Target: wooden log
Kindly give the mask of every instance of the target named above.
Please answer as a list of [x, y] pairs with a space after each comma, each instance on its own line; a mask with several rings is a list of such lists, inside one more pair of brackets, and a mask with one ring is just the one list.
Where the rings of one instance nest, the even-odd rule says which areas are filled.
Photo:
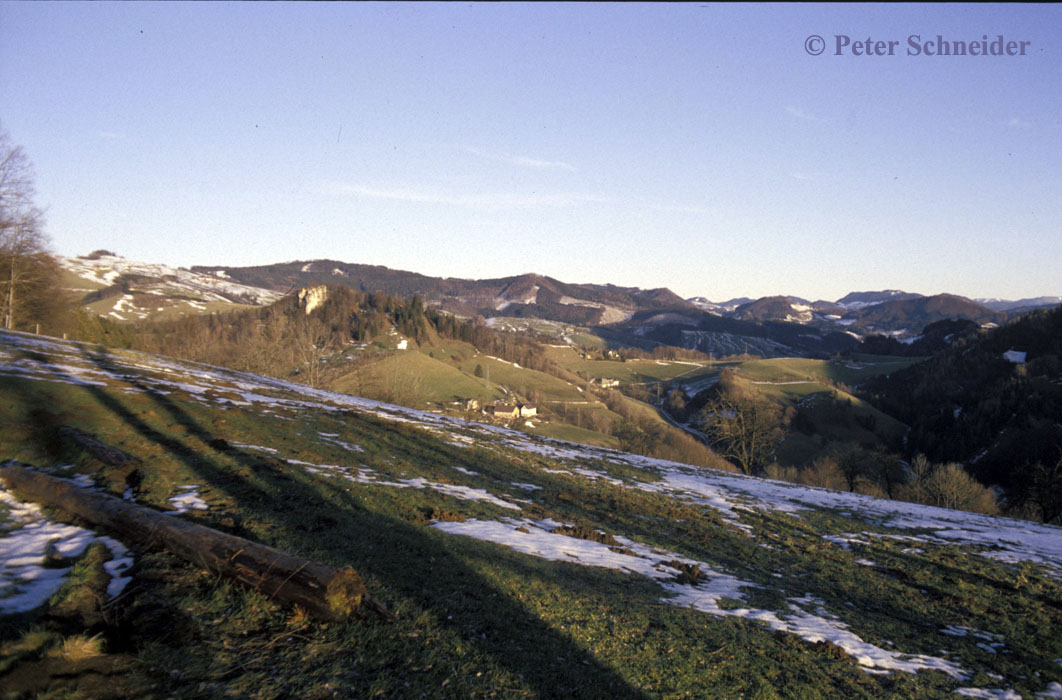
[[318, 619], [335, 620], [364, 616], [363, 611], [371, 611], [385, 619], [393, 618], [384, 605], [371, 597], [357, 572], [349, 567], [339, 570], [282, 551], [181, 519], [172, 515], [130, 503], [106, 494], [81, 488], [69, 480], [53, 477], [15, 462], [6, 462], [0, 469], [0, 479], [17, 495], [24, 499], [50, 505], [109, 531], [127, 542], [132, 541], [146, 547], [162, 547], [214, 573], [231, 578], [281, 602], [300, 606]]

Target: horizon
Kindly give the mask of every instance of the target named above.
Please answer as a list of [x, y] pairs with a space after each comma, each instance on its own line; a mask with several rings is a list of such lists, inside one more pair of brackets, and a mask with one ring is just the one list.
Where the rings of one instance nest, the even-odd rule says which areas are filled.
[[[640, 287], [636, 285], [618, 285], [610, 282], [565, 280], [546, 273], [529, 271], [500, 277], [467, 278], [451, 275], [440, 278], [445, 279], [460, 279], [474, 281], [532, 276], [546, 277], [565, 284], [626, 287], [647, 291], [662, 289], [669, 291], [687, 301], [694, 298], [701, 298], [717, 304], [743, 299], [754, 301], [765, 298], [778, 297], [785, 297], [813, 302], [826, 302], [833, 303], [850, 294], [866, 294], [890, 292], [919, 295], [925, 297], [944, 295], [960, 296], [975, 301], [1002, 301], [1007, 302], [1041, 298], [1062, 298], [1062, 295], [1042, 294], [1031, 297], [1007, 298], [988, 296], [965, 297], [946, 290], [932, 293], [926, 293], [904, 289], [891, 288], [873, 289], [852, 289], [833, 299], [807, 297], [801, 294], [771, 293], [755, 297], [744, 295], [714, 299], [708, 299], [700, 295], [684, 296], [669, 287]], [[208, 272], [211, 268], [236, 268], [321, 262], [334, 262], [346, 265], [362, 265], [376, 267], [383, 267], [391, 271], [415, 274], [425, 274], [417, 270], [401, 269], [388, 266], [329, 258], [305, 259], [296, 259], [266, 263], [262, 265], [195, 264], [189, 265], [175, 265], [164, 262], [131, 259], [123, 256], [120, 252], [102, 248], [76, 255], [56, 253], [57, 256], [69, 259], [86, 259], [93, 253], [104, 250], [116, 257], [131, 263], [150, 265], [158, 265], [170, 268], [191, 271], [198, 267]], [[440, 277], [433, 275], [424, 275], [431, 277]]]
[[[0, 3], [0, 8], [0, 124], [35, 164], [38, 205], [46, 210], [46, 230], [56, 251], [114, 250], [133, 260], [179, 266], [259, 266], [281, 260], [332, 258], [441, 277], [484, 279], [535, 273], [574, 283], [669, 289], [684, 298], [759, 298], [797, 289], [806, 300], [835, 300], [854, 290], [891, 290], [1013, 300], [1058, 295], [1057, 262], [1061, 259], [1062, 91], [1056, 90], [1062, 8], [1049, 5], [798, 5], [340, 4]], [[985, 53], [997, 39], [1027, 43], [1025, 55], [927, 56], [928, 41]], [[916, 35], [921, 55], [908, 55]]]

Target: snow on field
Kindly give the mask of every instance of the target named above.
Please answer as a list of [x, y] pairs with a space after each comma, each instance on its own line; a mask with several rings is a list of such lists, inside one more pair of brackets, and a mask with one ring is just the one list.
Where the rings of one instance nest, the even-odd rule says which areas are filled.
[[[154, 391], [184, 390], [200, 401], [239, 402], [262, 411], [364, 411], [387, 420], [415, 424], [463, 443], [478, 435], [480, 446], [539, 454], [570, 465], [573, 472], [592, 478], [609, 480], [614, 485], [667, 493], [716, 509], [731, 525], [751, 531], [741, 520], [742, 511], [776, 511], [798, 516], [803, 510], [828, 509], [852, 513], [878, 528], [890, 528], [918, 543], [982, 546], [979, 554], [1008, 563], [1028, 562], [1040, 565], [1062, 578], [1062, 528], [956, 511], [708, 470], [656, 459], [530, 435], [498, 426], [491, 426], [282, 381], [201, 364], [129, 352], [115, 352], [106, 356], [106, 363], [92, 360], [96, 347], [5, 331], [0, 334], [0, 373], [40, 380], [98, 384], [113, 379], [121, 381], [134, 378], [138, 386]], [[594, 467], [595, 463], [619, 463], [646, 470], [646, 481], [619, 480]], [[852, 538], [881, 537], [883, 533], [845, 533]], [[207, 391], [226, 398], [207, 398]], [[179, 375], [179, 382], [165, 375]]]
[[318, 433], [318, 436], [325, 441], [340, 447], [345, 450], [351, 452], [363, 452], [364, 450], [361, 446], [340, 440], [338, 434]]
[[359, 468], [336, 465], [315, 464], [288, 458], [287, 462], [304, 466], [308, 472], [316, 474], [332, 474], [356, 483], [387, 487], [429, 489], [464, 500], [475, 500], [489, 502], [501, 507], [509, 509], [520, 510], [520, 506], [504, 500], [483, 489], [454, 484], [433, 482], [421, 477], [390, 481], [382, 480], [379, 474], [371, 469], [363, 467]]
[[104, 564], [104, 569], [111, 577], [107, 591], [110, 598], [118, 595], [131, 578], [119, 575], [132, 566], [132, 558], [127, 548], [119, 541], [79, 527], [52, 522], [44, 517], [36, 504], [21, 502], [0, 485], [0, 591], [0, 614], [20, 613], [35, 609], [46, 602], [60, 587], [71, 570], [70, 566], [56, 568], [42, 566], [50, 546], [55, 554], [64, 559], [77, 557], [94, 541], [102, 541], [111, 552], [112, 558]]
[[985, 698], [993, 700], [1022, 700], [1022, 696], [1010, 690], [977, 688], [960, 688], [954, 692], [960, 696], [974, 698]]
[[1045, 691], [1036, 693], [1037, 697], [1050, 698], [1062, 698], [1062, 684], [1055, 682], [1051, 682]]
[[[867, 546], [877, 538], [891, 538], [911, 544], [904, 550], [915, 557], [922, 552], [921, 544], [967, 546], [973, 553], [1011, 563], [1032, 562], [1062, 577], [1062, 528], [949, 510], [743, 476], [524, 434], [510, 429], [480, 424], [206, 365], [128, 352], [111, 352], [104, 363], [94, 359], [95, 347], [0, 331], [0, 373], [44, 381], [101, 384], [135, 382], [136, 389], [157, 392], [183, 391], [190, 399], [208, 403], [237, 402], [263, 414], [286, 418], [312, 413], [365, 412], [389, 421], [413, 424], [454, 444], [465, 444], [475, 436], [478, 447], [556, 459], [556, 469], [531, 465], [523, 483], [504, 485], [532, 491], [542, 487], [531, 482], [536, 472], [554, 472], [600, 480], [616, 487], [662, 493], [718, 511], [728, 525], [753, 535], [753, 526], [743, 518], [748, 511], [779, 512], [799, 518], [803, 512], [826, 509], [868, 524], [867, 530], [823, 535], [839, 547]], [[530, 555], [616, 569], [656, 579], [668, 595], [667, 603], [692, 607], [707, 614], [751, 619], [810, 641], [828, 640], [846, 650], [869, 673], [936, 669], [962, 680], [967, 674], [957, 663], [938, 657], [905, 654], [870, 644], [848, 629], [845, 623], [806, 598], [790, 598], [781, 611], [733, 606], [733, 601], [744, 602], [746, 589], [758, 585], [671, 552], [656, 552], [644, 545], [619, 538], [623, 551], [552, 532], [556, 524], [523, 520], [488, 521], [440, 522], [433, 526], [450, 533], [494, 541]], [[431, 489], [459, 498], [481, 500], [517, 512], [521, 507], [481, 488], [432, 482], [421, 477], [395, 480], [363, 467], [312, 464], [288, 459], [314, 473], [325, 473], [354, 482], [386, 487]], [[679, 583], [667, 560], [697, 566], [708, 578], [696, 584]], [[360, 449], [331, 432], [319, 436], [351, 453]], [[985, 651], [1001, 649], [1001, 637], [984, 633]], [[952, 626], [943, 636], [965, 633], [974, 637], [977, 631]], [[1004, 690], [968, 689], [972, 692], [997, 694], [983, 697], [1007, 697]], [[611, 464], [625, 466], [622, 480], [608, 473]], [[271, 446], [236, 445], [275, 453]], [[189, 491], [187, 500], [193, 504], [199, 496]]]
[[[105, 255], [95, 259], [56, 257], [61, 266], [81, 278], [102, 286], [111, 286], [121, 275], [133, 275], [154, 279], [140, 284], [144, 287], [138, 290], [147, 293], [158, 293], [192, 295], [202, 301], [239, 301], [261, 305], [267, 305], [279, 299], [284, 295], [273, 291], [241, 284], [225, 279], [219, 274], [203, 274], [157, 264], [151, 264], [132, 261], [116, 256]], [[132, 301], [132, 297], [127, 295], [115, 307], [116, 312], [132, 311], [136, 308], [123, 306]]]
[[[855, 494], [706, 470], [634, 455], [621, 455], [620, 459], [632, 464], [658, 469], [671, 492], [695, 499], [702, 498], [725, 516], [734, 518], [740, 510], [760, 509], [778, 511], [798, 515], [801, 511], [813, 509], [830, 509], [847, 511], [874, 525], [896, 529], [918, 531], [918, 535], [907, 535], [914, 541], [942, 544], [981, 545], [994, 549], [978, 552], [983, 556], [1011, 563], [1026, 561], [1040, 565], [1062, 577], [1062, 528], [1030, 522], [976, 514]], [[880, 533], [865, 532], [842, 535], [849, 538], [884, 536]], [[640, 487], [657, 491], [659, 486], [648, 484]]]
[[[958, 665], [945, 659], [930, 656], [905, 654], [869, 644], [847, 629], [845, 624], [823, 609], [821, 602], [808, 598], [792, 598], [786, 610], [777, 612], [747, 607], [720, 606], [723, 600], [744, 601], [744, 590], [758, 585], [715, 570], [709, 564], [690, 559], [677, 553], [657, 549], [620, 537], [614, 538], [622, 545], [617, 548], [600, 543], [552, 532], [557, 523], [507, 519], [502, 521], [437, 522], [432, 526], [445, 532], [498, 543], [520, 552], [550, 560], [602, 567], [644, 576], [656, 580], [669, 595], [660, 599], [665, 603], [692, 608], [714, 616], [742, 618], [762, 622], [772, 629], [794, 634], [809, 642], [830, 641], [844, 649], [861, 666], [871, 672], [903, 671], [913, 673], [923, 669], [939, 670], [957, 679], [965, 679], [970, 675]], [[681, 572], [676, 563], [694, 567], [706, 578], [698, 583], [680, 583], [677, 578]], [[801, 606], [815, 607], [815, 612], [809, 612]]]
[[169, 498], [167, 502], [174, 507], [172, 514], [180, 514], [188, 512], [191, 510], [206, 510], [210, 507], [199, 495], [200, 486], [196, 485], [182, 485], [177, 488], [183, 489], [183, 491]]

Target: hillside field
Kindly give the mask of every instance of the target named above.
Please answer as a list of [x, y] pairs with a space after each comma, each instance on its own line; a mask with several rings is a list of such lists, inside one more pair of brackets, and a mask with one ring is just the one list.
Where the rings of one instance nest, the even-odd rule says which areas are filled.
[[[183, 517], [334, 566], [353, 566], [396, 619], [320, 623], [157, 549], [132, 548], [131, 565], [106, 568], [123, 550], [87, 545], [97, 534], [51, 525], [62, 514], [23, 506], [7, 492], [0, 501], [0, 546], [19, 552], [18, 565], [0, 568], [0, 684], [13, 696], [95, 697], [800, 698], [1058, 697], [1062, 688], [1062, 528], [768, 481], [555, 440], [205, 365], [4, 331], [0, 336], [0, 425], [3, 459], [16, 459], [160, 510], [187, 505]], [[101, 465], [58, 437], [59, 425], [74, 426], [143, 460], [137, 479]], [[40, 569], [45, 542], [30, 536], [46, 527], [57, 534], [56, 549], [68, 558], [90, 551], [75, 568]], [[107, 590], [116, 578], [130, 579], [116, 596]]]

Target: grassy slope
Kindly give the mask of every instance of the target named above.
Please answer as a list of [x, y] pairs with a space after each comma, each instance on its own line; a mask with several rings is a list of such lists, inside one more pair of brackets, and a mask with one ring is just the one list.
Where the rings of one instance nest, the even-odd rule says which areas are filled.
[[[345, 393], [387, 398], [407, 405], [425, 407], [432, 406], [447, 407], [451, 402], [473, 397], [481, 402], [525, 400], [535, 391], [540, 396], [545, 408], [561, 410], [560, 404], [569, 402], [606, 414], [608, 423], [622, 418], [608, 411], [606, 407], [559, 378], [481, 354], [471, 345], [461, 341], [433, 336], [429, 344], [417, 351], [397, 351], [370, 365], [341, 377], [331, 383], [331, 389]], [[567, 423], [555, 414], [548, 422], [536, 421], [533, 427], [520, 425], [535, 434], [574, 441], [589, 445], [618, 448], [620, 442], [613, 436]], [[484, 377], [475, 377], [477, 365], [483, 369]], [[646, 411], [656, 415], [648, 406], [640, 406]]]
[[160, 306], [151, 306], [140, 308], [135, 311], [127, 309], [116, 312], [119, 316], [112, 315], [123, 295], [110, 297], [88, 304], [85, 308], [92, 312], [112, 320], [127, 321], [142, 321], [169, 320], [189, 315], [205, 315], [213, 313], [226, 313], [259, 308], [255, 306], [222, 301], [195, 302], [195, 305], [185, 300], [151, 296], [146, 294], [137, 294], [139, 298], [150, 304], [155, 298], [159, 299]]
[[459, 364], [459, 369], [471, 375], [475, 373], [476, 366], [481, 365], [485, 373], [489, 371], [489, 378], [491, 382], [504, 385], [522, 396], [528, 396], [534, 391], [542, 392], [546, 402], [565, 401], [585, 401], [586, 397], [572, 385], [552, 375], [522, 367], [518, 367], [508, 362], [483, 355], [467, 359]]
[[[896, 697], [953, 697], [958, 687], [1011, 688], [1027, 698], [1062, 680], [1062, 584], [1062, 530], [981, 518], [925, 526], [939, 511], [722, 475], [574, 446], [540, 444], [526, 437], [359, 400], [188, 365], [69, 344], [33, 345], [23, 336], [0, 335], [5, 373], [0, 384], [3, 455], [43, 465], [86, 460], [54, 440], [54, 425], [70, 423], [143, 458], [145, 466], [138, 502], [161, 507], [181, 484], [198, 484], [210, 510], [185, 516], [336, 566], [352, 565], [364, 575], [371, 591], [395, 607], [396, 621], [319, 625], [161, 552], [138, 552], [134, 584], [109, 610], [103, 633], [107, 652], [126, 661], [109, 685], [120, 695], [144, 697], [370, 697]], [[750, 585], [718, 598], [718, 613], [664, 604], [667, 569], [662, 581], [583, 564], [575, 553], [556, 562], [433, 527], [433, 519], [498, 521], [506, 517], [579, 523], [711, 566], [702, 597], [729, 574]], [[867, 643], [905, 653], [947, 657], [970, 674], [964, 681], [936, 671], [871, 676], [834, 644], [812, 642], [727, 613], [735, 608], [770, 612], [792, 621], [824, 609]], [[1054, 570], [1032, 562], [1011, 565], [979, 554], [985, 547], [952, 542], [946, 531], [1013, 528], [1012, 539], [1050, 539]], [[0, 621], [5, 687], [20, 669], [40, 671], [48, 655], [17, 652], [38, 617], [29, 614]], [[437, 484], [483, 489], [520, 510], [481, 500], [461, 500], [438, 490], [390, 486], [415, 476]], [[983, 631], [1003, 646], [990, 653], [983, 637], [941, 635], [948, 624]], [[97, 482], [118, 494], [126, 485], [104, 471]], [[358, 470], [373, 470], [375, 484], [350, 481]], [[849, 550], [823, 537], [849, 534]], [[218, 437], [235, 446], [224, 452], [209, 446]], [[793, 499], [823, 500], [827, 507], [800, 506]], [[910, 524], [893, 519], [893, 513], [910, 513]], [[917, 542], [866, 533], [921, 538]]]
[[[897, 443], [906, 431], [906, 426], [848, 392], [836, 387], [833, 383], [858, 384], [874, 376], [899, 370], [919, 360], [908, 358], [884, 358], [865, 356], [852, 361], [831, 361], [791, 358], [746, 361], [740, 364], [738, 371], [739, 380], [746, 389], [776, 402], [784, 407], [800, 407], [820, 429], [819, 434], [811, 436], [795, 431], [789, 432], [777, 449], [778, 461], [784, 465], [806, 466], [829, 451], [829, 445], [822, 445], [819, 438], [868, 446], [880, 446]], [[844, 421], [828, 411], [828, 397], [846, 403]], [[872, 421], [873, 430], [859, 423], [859, 419]]]
[[778, 382], [817, 379], [853, 385], [859, 384], [875, 376], [900, 370], [918, 362], [922, 358], [900, 358], [863, 355], [851, 361], [823, 360], [792, 358], [747, 361], [741, 364], [741, 375], [752, 380]]
[[428, 402], [442, 404], [469, 398], [474, 398], [482, 402], [504, 398], [505, 394], [497, 385], [464, 373], [445, 362], [431, 358], [426, 354], [412, 350], [397, 351], [378, 362], [337, 379], [333, 385], [334, 390], [354, 394], [368, 393], [380, 396], [405, 390], [401, 385], [403, 381], [414, 381], [408, 388], [410, 395], [415, 394], [418, 405]]
[[105, 285], [97, 281], [85, 279], [64, 268], [61, 271], [60, 283], [63, 288], [78, 292], [82, 295], [103, 288]]
[[680, 378], [684, 381], [696, 380], [701, 375], [715, 371], [710, 363], [704, 363], [700, 368], [691, 363], [648, 360], [630, 360], [626, 361], [606, 360], [583, 360], [576, 349], [550, 348], [551, 357], [560, 364], [574, 372], [581, 372], [593, 378], [613, 378], [625, 383], [638, 383], [664, 381]]

